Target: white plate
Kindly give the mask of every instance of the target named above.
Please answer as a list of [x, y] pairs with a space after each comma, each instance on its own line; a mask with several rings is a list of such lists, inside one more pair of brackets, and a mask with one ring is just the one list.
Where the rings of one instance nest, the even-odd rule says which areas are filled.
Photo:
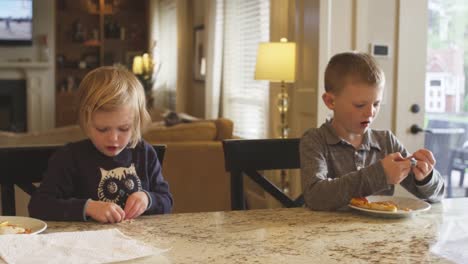
[[395, 218], [409, 217], [417, 213], [429, 210], [432, 206], [430, 204], [422, 200], [414, 198], [406, 197], [384, 196], [369, 196], [365, 198], [370, 202], [389, 201], [393, 202], [400, 208], [408, 208], [412, 210], [410, 211], [399, 210], [395, 212], [374, 210], [365, 208], [358, 207], [350, 204], [348, 206], [356, 210], [358, 210], [366, 214], [380, 217]]
[[36, 234], [40, 233], [46, 229], [48, 225], [44, 222], [38, 219], [28, 217], [14, 216], [0, 216], [0, 222], [7, 221], [11, 224], [19, 226], [19, 227], [31, 229], [31, 233], [29, 234]]

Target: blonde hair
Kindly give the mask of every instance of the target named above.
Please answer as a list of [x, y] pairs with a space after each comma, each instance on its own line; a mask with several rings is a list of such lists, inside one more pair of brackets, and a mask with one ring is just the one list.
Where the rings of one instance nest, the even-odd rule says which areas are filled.
[[100, 110], [107, 111], [112, 111], [124, 106], [129, 106], [134, 112], [134, 121], [131, 129], [132, 133], [129, 144], [133, 149], [141, 139], [142, 132], [151, 119], [146, 107], [146, 101], [144, 89], [139, 81], [134, 74], [130, 72], [122, 66], [104, 66], [96, 69], [88, 73], [80, 83], [77, 99], [78, 99], [78, 116], [81, 129], [87, 134], [93, 113]]
[[373, 86], [379, 87], [383, 87], [385, 83], [385, 77], [382, 70], [371, 55], [365, 53], [355, 52], [347, 52], [334, 55], [330, 60], [325, 71], [325, 91], [335, 94], [339, 94], [347, 83], [362, 83]]

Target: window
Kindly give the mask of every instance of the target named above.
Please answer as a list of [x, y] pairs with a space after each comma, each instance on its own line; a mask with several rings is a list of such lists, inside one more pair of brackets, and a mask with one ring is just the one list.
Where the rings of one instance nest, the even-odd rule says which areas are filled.
[[[437, 128], [440, 132], [425, 135], [425, 148], [432, 150], [436, 160], [435, 168], [450, 180], [455, 181], [459, 179], [457, 172], [449, 174], [448, 166], [453, 162], [450, 158], [453, 149], [458, 148], [468, 141], [468, 85], [466, 78], [468, 71], [468, 44], [465, 31], [468, 26], [467, 14], [468, 8], [468, 0], [427, 0], [429, 14], [428, 21], [426, 78], [430, 81], [426, 87], [426, 91], [432, 89], [436, 95], [433, 99], [434, 105], [426, 109], [424, 122], [427, 129]], [[466, 195], [464, 188], [454, 188], [447, 191], [454, 197]], [[432, 83], [438, 81], [440, 83]]]
[[465, 76], [468, 71], [468, 58], [467, 54], [468, 42], [466, 42], [464, 29], [468, 28], [468, 20], [465, 19], [468, 6], [467, 1], [453, 0], [428, 0], [428, 7], [429, 14], [428, 21], [428, 48], [426, 74], [427, 78], [430, 80], [428, 90], [432, 87], [442, 87], [438, 90], [437, 95], [442, 101], [441, 107], [446, 106], [447, 113], [443, 120], [457, 120], [462, 118], [455, 118], [456, 115], [465, 117], [468, 110], [468, 84], [465, 79]]
[[269, 42], [270, 12], [270, 5], [269, 0], [247, 0], [227, 1], [219, 0], [224, 2], [224, 39], [223, 68], [223, 115], [228, 118], [232, 119], [234, 123], [234, 134], [243, 138], [265, 138], [267, 134], [268, 121], [269, 117], [268, 111], [269, 97], [269, 82], [255, 81], [254, 77], [257, 49], [260, 42]]
[[441, 81], [439, 80], [431, 80], [430, 83], [431, 86], [441, 86]]
[[173, 47], [177, 47], [177, 27], [176, 4], [175, 0], [160, 0], [159, 3], [157, 24], [158, 28], [156, 35], [157, 42], [154, 53], [156, 66], [156, 72], [155, 95], [156, 105], [175, 110], [175, 106], [177, 77], [177, 49]]

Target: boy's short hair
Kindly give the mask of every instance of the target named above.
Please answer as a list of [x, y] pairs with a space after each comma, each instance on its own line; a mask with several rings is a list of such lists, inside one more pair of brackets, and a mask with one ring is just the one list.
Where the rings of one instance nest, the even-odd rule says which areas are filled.
[[385, 83], [385, 77], [382, 70], [372, 56], [366, 53], [354, 52], [345, 52], [334, 55], [330, 60], [325, 71], [325, 91], [335, 94], [340, 93], [345, 85], [349, 83], [362, 83], [373, 86], [383, 87]]
[[107, 111], [112, 111], [124, 106], [130, 106], [134, 113], [134, 118], [132, 130], [132, 134], [129, 144], [133, 149], [141, 139], [142, 130], [151, 120], [150, 116], [146, 108], [146, 100], [144, 90], [140, 82], [135, 75], [122, 66], [104, 66], [93, 70], [86, 75], [80, 84], [77, 98], [78, 100], [78, 115], [80, 127], [86, 134], [90, 124], [93, 113], [100, 110]]

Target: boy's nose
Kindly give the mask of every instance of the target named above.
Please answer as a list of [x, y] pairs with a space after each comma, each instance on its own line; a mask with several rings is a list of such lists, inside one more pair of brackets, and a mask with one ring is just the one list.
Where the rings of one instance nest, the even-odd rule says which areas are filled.
[[367, 117], [371, 117], [373, 116], [375, 112], [375, 108], [372, 106], [368, 106], [370, 107], [366, 107], [365, 110], [365, 116]]

